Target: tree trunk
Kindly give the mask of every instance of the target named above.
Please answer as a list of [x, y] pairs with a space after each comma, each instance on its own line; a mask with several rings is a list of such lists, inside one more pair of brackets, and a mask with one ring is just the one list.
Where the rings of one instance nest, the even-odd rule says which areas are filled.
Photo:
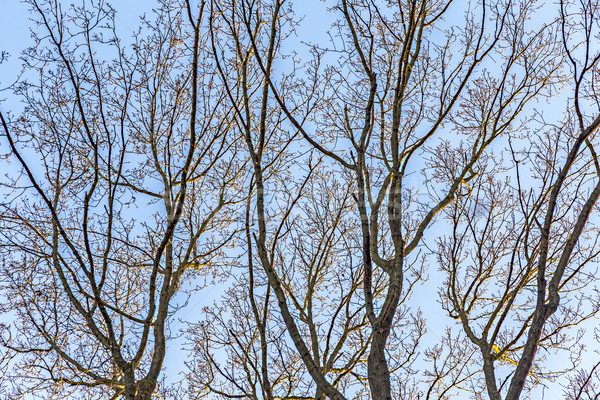
[[390, 373], [385, 355], [386, 343], [389, 333], [389, 329], [377, 327], [373, 331], [373, 336], [368, 359], [368, 377], [372, 400], [391, 400], [391, 390]]

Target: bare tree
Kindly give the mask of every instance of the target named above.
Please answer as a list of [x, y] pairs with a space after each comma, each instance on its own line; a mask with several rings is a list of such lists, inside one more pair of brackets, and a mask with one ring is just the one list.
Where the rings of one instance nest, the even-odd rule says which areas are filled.
[[[528, 242], [526, 248], [514, 247], [497, 230], [515, 214], [511, 197], [494, 178], [504, 167], [519, 174], [519, 164], [494, 163], [493, 143], [509, 144], [519, 132], [535, 124], [530, 114], [520, 118], [530, 101], [544, 97], [561, 82], [562, 54], [572, 61], [575, 73], [576, 100], [574, 105], [581, 132], [574, 146], [566, 143], [567, 158], [557, 181], [547, 174], [543, 191], [527, 207], [526, 215], [512, 223], [521, 223], [523, 232], [533, 231], [537, 213], [554, 213], [560, 193], [581, 192], [586, 184], [573, 182], [573, 189], [561, 189], [564, 179], [571, 183], [571, 170], [581, 147], [596, 128], [596, 122], [587, 125], [579, 104], [579, 89], [597, 61], [587, 50], [584, 62], [576, 62], [569, 41], [583, 38], [583, 46], [589, 50], [594, 9], [591, 3], [582, 3], [583, 32], [573, 34], [564, 8], [558, 23], [532, 24], [529, 17], [536, 11], [531, 5], [510, 2], [484, 3], [467, 11], [464, 29], [445, 28], [443, 17], [450, 3], [407, 2], [396, 5], [343, 0], [336, 7], [342, 16], [339, 25], [341, 63], [317, 74], [323, 55], [315, 48], [316, 59], [305, 73], [309, 79], [300, 92], [284, 92], [281, 85], [292, 82], [290, 77], [276, 78], [272, 70], [276, 45], [282, 39], [280, 21], [286, 17], [283, 0], [266, 4], [240, 1], [236, 6], [247, 11], [242, 22], [268, 89], [293, 127], [315, 149], [339, 164], [353, 179], [356, 203], [362, 227], [364, 274], [364, 304], [372, 332], [368, 371], [371, 394], [375, 399], [392, 397], [388, 342], [401, 302], [411, 291], [405, 285], [405, 273], [409, 271], [427, 228], [442, 209], [464, 205], [472, 216], [456, 215], [452, 222], [455, 231], [466, 220], [476, 221], [485, 208], [491, 213], [480, 232], [477, 221], [464, 228], [477, 236], [478, 277], [465, 287], [472, 277], [452, 275], [445, 298], [454, 298], [449, 314], [460, 320], [469, 339], [481, 349], [487, 390], [491, 398], [501, 398], [494, 374], [494, 359], [518, 365], [507, 392], [508, 398], [519, 398], [540, 340], [555, 340], [562, 327], [578, 324], [595, 312], [579, 313], [567, 308], [562, 319], [547, 321], [556, 309], [558, 288], [567, 285], [596, 254], [594, 245], [584, 253], [581, 264], [561, 282], [570, 257], [596, 200], [596, 191], [592, 189], [587, 201], [567, 203], [576, 210], [572, 226], [556, 236], [565, 238], [562, 266], [557, 266], [547, 293], [556, 300], [547, 303], [545, 276], [548, 249], [553, 217], [547, 216], [538, 236], [527, 234], [518, 240], [540, 240], [539, 248]], [[525, 322], [517, 337], [527, 333], [528, 341], [518, 362], [509, 356], [518, 340], [512, 337], [503, 349], [494, 344], [508, 310], [527, 308], [523, 303], [513, 304], [514, 298], [533, 279], [528, 268], [538, 276], [538, 305], [531, 317], [517, 317]], [[496, 311], [482, 313], [490, 318], [480, 337], [470, 329], [470, 314], [488, 280], [504, 281], [506, 275], [509, 281], [502, 301], [495, 300]], [[290, 314], [285, 323], [317, 387], [333, 399], [343, 397], [316, 367], [316, 353], [308, 350]], [[501, 273], [507, 250], [529, 260], [532, 247], [542, 257], [534, 268], [531, 261], [515, 282], [513, 272]], [[314, 108], [315, 117], [291, 108], [309, 101], [321, 84], [329, 88], [321, 89], [327, 106]], [[560, 159], [554, 148], [528, 148], [529, 155], [558, 157], [541, 167], [550, 172]], [[421, 169], [425, 175], [426, 194], [411, 185], [408, 175]], [[372, 281], [386, 280], [382, 303], [378, 303]], [[263, 264], [273, 286], [280, 279], [265, 258]], [[283, 315], [288, 315], [286, 294], [282, 290], [277, 296]], [[459, 286], [474, 300], [456, 299]], [[561, 25], [565, 52], [561, 53], [557, 25]], [[447, 134], [463, 137], [460, 144], [445, 138]], [[553, 135], [551, 144], [561, 147], [560, 135]], [[450, 263], [460, 262], [460, 257], [449, 251]], [[271, 26], [270, 34], [261, 33], [266, 20]], [[589, 165], [594, 165], [593, 145], [587, 144], [591, 155]], [[306, 127], [306, 120], [315, 121], [312, 133]], [[587, 182], [589, 174], [582, 171], [582, 182]], [[442, 241], [436, 254], [448, 247]], [[544, 325], [551, 334], [541, 337]], [[494, 73], [484, 67], [494, 62]], [[524, 195], [523, 187], [517, 187], [518, 197]], [[382, 227], [381, 218], [387, 214], [387, 224]]]
[[[599, 49], [594, 44], [600, 9], [590, 0], [560, 4], [554, 16], [541, 17], [534, 2], [506, 0], [476, 2], [344, 0], [330, 2], [335, 19], [328, 42], [302, 47], [294, 36], [301, 23], [289, 0], [212, 0], [198, 5], [161, 3], [155, 22], [146, 21], [130, 54], [115, 37], [110, 8], [77, 8], [63, 14], [57, 4], [47, 12], [33, 0], [49, 36], [39, 38], [40, 45], [29, 52], [28, 70], [39, 74], [40, 84], [23, 83], [16, 89], [29, 106], [21, 118], [1, 119], [12, 157], [24, 170], [5, 185], [13, 191], [3, 205], [4, 290], [11, 295], [4, 308], [16, 314], [16, 328], [4, 327], [3, 343], [19, 375], [20, 389], [66, 394], [65, 382], [83, 394], [146, 399], [155, 392], [164, 354], [173, 299], [186, 271], [193, 276], [231, 259], [233, 266], [225, 295], [189, 325], [188, 397], [195, 398], [308, 399], [446, 399], [454, 396], [497, 400], [536, 397], [536, 388], [566, 374], [565, 397], [582, 399], [594, 392], [598, 368], [582, 369], [581, 327], [598, 312], [593, 265], [599, 255], [597, 226], [592, 217], [600, 194], [596, 131], [600, 122], [597, 88]], [[99, 63], [94, 49], [102, 44], [115, 51], [114, 61]], [[450, 326], [437, 314], [422, 314], [436, 298]], [[42, 168], [31, 162], [22, 147], [30, 145]], [[558, 367], [545, 360], [563, 355], [570, 360]], [[414, 298], [426, 286], [431, 298]], [[132, 210], [141, 204], [148, 199], [140, 216]], [[235, 217], [241, 222], [238, 231], [230, 224]]]
[[[598, 53], [594, 54], [589, 39], [599, 27], [593, 24], [598, 12], [589, 2], [581, 2], [578, 13], [569, 12], [569, 6], [561, 2], [559, 25], [562, 46], [573, 77], [569, 85], [574, 91], [573, 101], [569, 103], [564, 118], [556, 122], [530, 121], [527, 126], [539, 126], [538, 132], [513, 137], [509, 144], [511, 162], [494, 161], [494, 173], [473, 182], [473, 191], [468, 198], [460, 199], [447, 211], [454, 231], [438, 245], [440, 262], [449, 275], [441, 297], [451, 316], [460, 320], [467, 336], [481, 351], [488, 395], [493, 399], [519, 399], [526, 387], [531, 388], [549, 375], [566, 372], [580, 361], [577, 347], [566, 331], [598, 313], [598, 304], [588, 293], [595, 280], [594, 273], [588, 269], [598, 255], [597, 225], [589, 221], [600, 193], [594, 134], [600, 121], [597, 111], [589, 117], [590, 104], [584, 104], [594, 98], [593, 75], [597, 73]], [[567, 349], [573, 365], [561, 365], [561, 370], [544, 365], [543, 360], [537, 353], [539, 349]], [[499, 382], [494, 364], [495, 360], [510, 365], [510, 373]], [[577, 48], [585, 48], [584, 54], [578, 54]]]
[[[317, 180], [312, 180], [304, 186], [302, 197], [296, 201], [295, 209], [281, 227], [281, 236], [271, 244], [269, 255], [274, 261], [282, 288], [290, 299], [290, 311], [297, 320], [301, 335], [315, 356], [315, 363], [322, 373], [329, 376], [335, 384], [348, 392], [362, 392], [361, 378], [366, 378], [363, 364], [366, 360], [365, 354], [370, 338], [365, 333], [366, 320], [357, 293], [360, 287], [360, 266], [352, 264], [353, 260], [348, 251], [351, 205], [351, 196], [336, 197], [335, 193], [325, 189], [336, 185], [335, 177], [330, 174]], [[207, 318], [192, 329], [194, 363], [188, 378], [197, 395], [207, 384], [210, 391], [226, 398], [280, 399], [325, 398], [315, 387], [293, 344], [289, 341], [282, 318], [274, 309], [273, 294], [267, 278], [253, 249], [255, 245], [251, 232], [251, 205], [249, 196], [247, 235], [248, 245], [247, 272], [242, 274], [220, 303], [206, 309]], [[289, 206], [285, 199], [281, 199], [284, 205]], [[224, 351], [229, 356], [220, 357]]]
[[[345, 377], [361, 362], [369, 338], [363, 331], [365, 320], [355, 299], [360, 275], [359, 270], [342, 272], [342, 259], [351, 260], [356, 248], [348, 238], [349, 229], [345, 220], [351, 206], [349, 192], [341, 184], [332, 192], [336, 176], [332, 173], [327, 183], [320, 176], [325, 172], [309, 151], [297, 149], [297, 133], [291, 132], [283, 124], [285, 116], [279, 108], [271, 106], [269, 82], [263, 79], [256, 52], [266, 55], [268, 69], [272, 64], [279, 49], [279, 41], [272, 33], [294, 23], [286, 17], [272, 20], [265, 30], [260, 20], [280, 12], [289, 14], [291, 10], [280, 10], [277, 5], [263, 9], [252, 4], [233, 2], [212, 2], [212, 9], [215, 58], [230, 100], [236, 109], [236, 124], [244, 138], [254, 168], [246, 219], [246, 237], [248, 273], [242, 284], [248, 286], [250, 295], [245, 307], [238, 302], [234, 309], [252, 310], [251, 320], [256, 328], [254, 340], [239, 322], [231, 322], [236, 328], [229, 330], [222, 342], [243, 352], [243, 360], [237, 357], [231, 368], [246, 369], [250, 353], [262, 355], [253, 361], [247, 380], [261, 383], [260, 391], [236, 385], [234, 393], [241, 391], [250, 397], [260, 395], [266, 398], [282, 398], [307, 397], [313, 390], [317, 399], [326, 395], [319, 382], [315, 389], [309, 380], [301, 379], [294, 364], [268, 367], [275, 354], [282, 360], [295, 360], [289, 353], [287, 341], [276, 332], [277, 339], [266, 339], [279, 329], [269, 328], [275, 320], [270, 309], [271, 295], [281, 306], [281, 316], [304, 363], [300, 370], [313, 378], [325, 375], [331, 376], [335, 385], [343, 386]], [[299, 112], [308, 114], [323, 100], [313, 92], [294, 107]], [[258, 277], [266, 278], [268, 285], [261, 296], [256, 297]], [[247, 18], [256, 20], [256, 31], [249, 35], [245, 32]], [[291, 74], [281, 90], [290, 90], [296, 78]], [[291, 159], [307, 165], [293, 170], [290, 163]], [[211, 355], [205, 357], [215, 370], [218, 364]], [[362, 343], [345, 351], [348, 342]], [[233, 384], [232, 371], [225, 378]], [[295, 375], [280, 371], [291, 368]], [[254, 341], [261, 351], [251, 349]], [[267, 349], [272, 349], [271, 357], [267, 355]], [[223, 395], [231, 391], [218, 390]], [[323, 319], [329, 313], [331, 320]], [[262, 267], [258, 272], [255, 263]]]
[[231, 118], [215, 79], [211, 58], [204, 55], [207, 37], [204, 27], [204, 2], [197, 8], [160, 1], [152, 20], [146, 19], [130, 46], [117, 36], [114, 10], [101, 1], [64, 10], [60, 1], [29, 1], [42, 31], [35, 34], [36, 45], [24, 54], [28, 80], [17, 84], [15, 91], [27, 105], [23, 114], [12, 118], [0, 113], [4, 135], [16, 173], [3, 183], [12, 189], [2, 204], [2, 289], [6, 299], [1, 308], [11, 314], [12, 324], [3, 326], [1, 340], [5, 357], [15, 357], [4, 383], [12, 386], [11, 399], [42, 392], [45, 398], [61, 398], [74, 393], [96, 398], [150, 399], [156, 391], [170, 333], [169, 320], [178, 307], [174, 299], [185, 277], [208, 273], [217, 255], [220, 264], [230, 236], [231, 204], [241, 198], [234, 186], [245, 169], [236, 156], [236, 138], [229, 135]]

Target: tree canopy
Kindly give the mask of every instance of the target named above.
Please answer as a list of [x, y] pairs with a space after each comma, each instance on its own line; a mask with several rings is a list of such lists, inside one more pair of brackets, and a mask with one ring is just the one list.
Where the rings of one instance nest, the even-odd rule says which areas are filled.
[[[35, 22], [32, 45], [22, 53], [23, 74], [7, 88], [24, 109], [16, 113], [2, 102], [0, 204], [0, 368], [0, 396], [9, 399], [319, 399], [479, 399], [506, 400], [552, 398], [592, 400], [600, 393], [600, 338], [595, 328], [600, 304], [598, 279], [600, 168], [598, 156], [600, 115], [600, 8], [596, 1], [453, 0], [327, 0], [301, 15], [293, 0], [159, 0], [127, 38], [117, 26], [118, 12], [103, 0], [80, 1], [70, 6], [59, 0], [26, 0]], [[306, 40], [301, 34], [326, 20], [329, 34]], [[169, 351], [181, 356], [179, 366], [164, 362]], [[203, 301], [206, 292], [215, 288], [219, 294], [214, 302]]]

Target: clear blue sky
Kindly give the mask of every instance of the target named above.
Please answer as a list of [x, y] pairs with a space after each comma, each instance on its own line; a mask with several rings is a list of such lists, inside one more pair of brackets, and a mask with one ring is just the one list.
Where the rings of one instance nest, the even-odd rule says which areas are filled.
[[[20, 52], [25, 48], [33, 44], [30, 34], [30, 29], [36, 29], [31, 21], [27, 5], [18, 0], [0, 0], [0, 51], [7, 51], [10, 55], [8, 61], [0, 65], [0, 89], [4, 88], [15, 80], [19, 73], [21, 63], [19, 59]], [[298, 40], [327, 42], [325, 35], [333, 16], [324, 12], [326, 4], [319, 0], [298, 0], [293, 3], [298, 17], [309, 14], [302, 25], [299, 33]], [[154, 0], [116, 0], [111, 2], [117, 9], [118, 13], [117, 26], [126, 37], [130, 30], [135, 30], [139, 21], [138, 17], [145, 12], [149, 12], [155, 4]], [[170, 351], [168, 351], [165, 365], [169, 376], [173, 380], [177, 379], [176, 372], [181, 370], [182, 353], [177, 351], [178, 344], [172, 342]], [[199, 311], [201, 306], [206, 304], [214, 296], [214, 292], [205, 298], [201, 294], [199, 299], [192, 299], [188, 308], [182, 310], [178, 316], [192, 319], [197, 318], [198, 314], [194, 309]], [[0, 109], [4, 112], [18, 112], [21, 108], [8, 91], [2, 91], [0, 95]], [[438, 305], [433, 302], [426, 302], [422, 306], [430, 323], [435, 322], [435, 318], [431, 318], [431, 314]], [[436, 337], [444, 332], [435, 325], [428, 328]], [[6, 144], [0, 140], [0, 153], [4, 152]], [[70, 0], [63, 3], [77, 2], [79, 0]], [[422, 290], [416, 294], [425, 295]]]

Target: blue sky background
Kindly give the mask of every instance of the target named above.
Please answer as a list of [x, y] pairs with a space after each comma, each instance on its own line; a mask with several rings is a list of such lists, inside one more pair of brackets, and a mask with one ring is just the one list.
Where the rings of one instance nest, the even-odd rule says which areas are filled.
[[[30, 29], [36, 29], [31, 21], [27, 5], [18, 0], [0, 0], [0, 52], [5, 51], [11, 55], [0, 67], [0, 110], [4, 112], [18, 113], [22, 106], [11, 96], [9, 90], [2, 90], [15, 81], [21, 70], [19, 55], [24, 48], [33, 44], [30, 35]], [[302, 23], [296, 39], [291, 42], [293, 46], [298, 46], [298, 51], [302, 53], [301, 41], [318, 41], [325, 44], [327, 31], [334, 16], [326, 12], [326, 4], [320, 0], [298, 0], [293, 4], [297, 17], [310, 14]], [[121, 0], [110, 3], [117, 8], [117, 26], [126, 38], [138, 26], [139, 15], [150, 12], [156, 1], [151, 0]], [[417, 289], [415, 296], [425, 296], [421, 306], [428, 321], [428, 328], [434, 341], [443, 334], [446, 318], [435, 301], [431, 291], [433, 284]], [[205, 290], [192, 299], [187, 307], [176, 316], [190, 321], [198, 318], [201, 307], [210, 304], [221, 292], [213, 287]], [[181, 368], [186, 354], [178, 350], [183, 343], [182, 339], [171, 342], [164, 365], [170, 382], [178, 380], [177, 373]], [[6, 143], [2, 140], [0, 144], [0, 153], [6, 152]], [[432, 264], [429, 274], [435, 274], [436, 266]], [[590, 363], [597, 358], [590, 351]], [[175, 329], [182, 324], [175, 322], [172, 326]], [[547, 108], [547, 104], [540, 107]], [[69, 4], [72, 0], [64, 3]]]

